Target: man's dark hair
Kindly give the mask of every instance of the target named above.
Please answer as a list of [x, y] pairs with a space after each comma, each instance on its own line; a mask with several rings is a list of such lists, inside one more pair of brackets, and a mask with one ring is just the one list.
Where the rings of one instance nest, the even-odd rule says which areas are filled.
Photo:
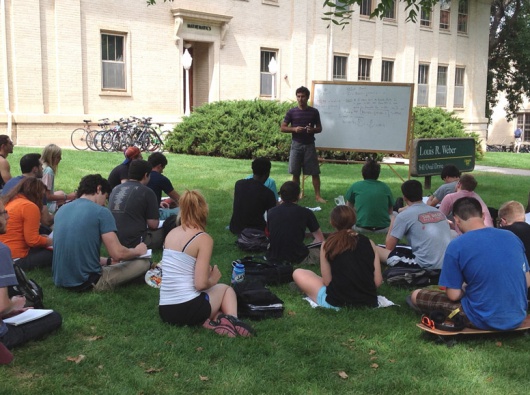
[[300, 186], [296, 182], [290, 181], [286, 181], [281, 187], [279, 193], [283, 202], [293, 203], [295, 202], [299, 199], [300, 191]]
[[420, 182], [416, 180], [407, 180], [402, 184], [401, 189], [403, 196], [412, 202], [416, 202], [422, 200], [423, 193], [422, 186]]
[[3, 144], [4, 145], [8, 143], [10, 139], [9, 136], [3, 134], [1, 135], [0, 136], [0, 148]]
[[462, 190], [470, 191], [474, 191], [476, 187], [478, 184], [475, 178], [470, 174], [465, 174], [460, 178], [459, 182]]
[[88, 195], [93, 195], [97, 193], [97, 187], [101, 185], [101, 191], [103, 194], [110, 193], [112, 189], [108, 181], [99, 174], [90, 174], [92, 175], [87, 175], [82, 178], [77, 189], [77, 196], [78, 198], [85, 194]]
[[300, 86], [302, 87], [297, 88], [295, 93], [297, 94], [301, 93], [305, 94], [309, 99], [310, 95], [310, 92], [308, 88], [304, 86]]
[[441, 172], [441, 179], [443, 180], [447, 177], [454, 177], [458, 178], [461, 176], [461, 172], [459, 170], [456, 166], [451, 164], [446, 164], [443, 168]]
[[147, 160], [150, 163], [153, 168], [159, 165], [163, 165], [161, 166], [164, 167], [167, 165], [168, 161], [164, 154], [163, 154], [159, 152], [155, 152], [150, 155]]
[[252, 163], [252, 168], [253, 174], [262, 177], [266, 175], [268, 176], [270, 173], [271, 167], [271, 163], [269, 159], [264, 157], [257, 157]]
[[20, 162], [20, 167], [21, 171], [23, 174], [30, 173], [34, 167], [40, 167], [41, 165], [40, 161], [41, 155], [37, 153], [30, 153], [21, 157]]
[[130, 164], [128, 174], [128, 178], [134, 180], [141, 181], [145, 174], [150, 174], [152, 170], [152, 165], [148, 162], [144, 160], [139, 159], [133, 160]]
[[483, 213], [482, 212], [482, 207], [480, 203], [476, 198], [470, 197], [462, 197], [464, 198], [457, 199], [453, 205], [453, 215], [457, 216], [463, 220], [467, 220], [470, 218], [475, 217], [482, 218]]
[[368, 159], [364, 165], [362, 169], [362, 175], [364, 179], [376, 180], [379, 178], [381, 167], [379, 163], [377, 163], [377, 161], [373, 159]]

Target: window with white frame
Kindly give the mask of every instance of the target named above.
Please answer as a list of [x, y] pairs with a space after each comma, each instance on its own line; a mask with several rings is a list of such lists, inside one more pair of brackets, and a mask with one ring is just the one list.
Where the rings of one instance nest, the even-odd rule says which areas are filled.
[[333, 79], [336, 80], [347, 80], [347, 56], [334, 55], [333, 66]]
[[361, 81], [370, 81], [371, 68], [371, 64], [372, 60], [367, 58], [359, 58], [358, 69], [358, 80]]
[[447, 76], [448, 66], [438, 66], [437, 80], [436, 99], [436, 107], [445, 107], [447, 102]]
[[417, 94], [417, 106], [428, 106], [429, 86], [429, 65], [425, 64], [420, 64], [418, 71], [418, 83], [417, 87], [418, 91]]
[[395, 0], [392, 0], [391, 3], [391, 7], [385, 12], [384, 17], [386, 19], [392, 20], [396, 20], [396, 8], [397, 4]]
[[441, 1], [440, 2], [440, 19], [439, 28], [442, 30], [449, 30], [450, 28], [450, 16], [451, 0], [443, 0]]
[[273, 50], [261, 50], [260, 65], [260, 96], [272, 96], [272, 82], [273, 80], [272, 75], [269, 71], [268, 65], [273, 57], [277, 60], [277, 51]]
[[384, 82], [392, 82], [393, 80], [393, 71], [394, 61], [384, 60], [382, 61], [381, 76], [381, 81]]
[[459, 2], [458, 13], [458, 22], [457, 31], [460, 33], [467, 33], [468, 19], [468, 0], [460, 0]]
[[102, 33], [101, 36], [102, 62], [102, 89], [107, 90], [117, 90], [124, 91], [127, 89], [126, 74], [125, 51], [125, 46], [126, 34], [118, 34]]
[[520, 128], [523, 132], [522, 136], [522, 140], [526, 142], [530, 142], [530, 112], [526, 112], [524, 113], [519, 113], [517, 116], [517, 127]]
[[433, 12], [425, 10], [422, 6], [420, 17], [420, 26], [425, 27], [431, 27], [432, 21], [432, 13]]
[[456, 108], [464, 108], [464, 86], [465, 68], [461, 67], [455, 67], [455, 80], [454, 95], [454, 99], [453, 106]]
[[372, 0], [361, 0], [360, 6], [360, 10], [359, 12], [361, 16], [370, 16], [373, 10], [373, 5]]

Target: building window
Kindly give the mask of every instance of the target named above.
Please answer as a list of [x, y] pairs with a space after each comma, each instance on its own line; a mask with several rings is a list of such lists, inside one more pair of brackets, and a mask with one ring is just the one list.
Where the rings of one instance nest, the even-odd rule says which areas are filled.
[[451, 1], [449, 0], [442, 0], [440, 3], [440, 21], [439, 28], [443, 30], [449, 30], [450, 28], [450, 13]]
[[370, 81], [371, 63], [372, 59], [363, 58], [359, 58], [358, 76], [358, 80], [361, 81]]
[[441, 107], [445, 107], [447, 100], [447, 70], [448, 70], [447, 66], [438, 66], [437, 80], [436, 101], [436, 106]]
[[347, 59], [349, 59], [345, 56], [334, 56], [333, 67], [333, 79], [336, 80], [347, 80]]
[[373, 10], [372, 0], [361, 0], [360, 7], [360, 15], [365, 16], [370, 16]]
[[458, 22], [457, 31], [460, 33], [467, 33], [468, 15], [468, 0], [460, 0], [459, 2], [458, 13]]
[[420, 20], [420, 26], [425, 27], [431, 27], [432, 13], [431, 11], [427, 11], [422, 7], [421, 11]]
[[103, 33], [101, 36], [102, 60], [102, 89], [113, 90], [126, 90], [126, 75], [125, 52], [125, 35], [120, 35]]
[[391, 2], [391, 7], [385, 12], [384, 17], [385, 19], [396, 20], [396, 2], [397, 1], [393, 0]]
[[384, 82], [392, 82], [393, 80], [393, 67], [394, 63], [393, 61], [389, 61], [383, 60], [382, 62], [381, 81]]
[[455, 72], [455, 82], [454, 101], [453, 106], [456, 108], [464, 108], [464, 86], [465, 68], [460, 67], [456, 67]]
[[517, 116], [517, 127], [521, 129], [523, 132], [522, 137], [522, 141], [529, 142], [530, 142], [530, 113], [519, 113]]
[[272, 75], [269, 71], [268, 67], [269, 63], [273, 57], [277, 60], [277, 51], [267, 50], [261, 50], [260, 71], [260, 96], [272, 96]]
[[428, 84], [429, 80], [429, 65], [420, 64], [418, 74], [418, 82], [417, 105], [420, 106], [428, 106], [429, 86]]

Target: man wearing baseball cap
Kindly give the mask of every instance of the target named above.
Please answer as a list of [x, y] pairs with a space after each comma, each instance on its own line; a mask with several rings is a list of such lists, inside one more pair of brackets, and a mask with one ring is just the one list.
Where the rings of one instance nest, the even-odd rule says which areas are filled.
[[112, 189], [116, 186], [123, 182], [127, 181], [128, 177], [129, 166], [131, 161], [137, 159], [142, 159], [142, 155], [140, 149], [135, 146], [130, 146], [124, 151], [125, 159], [122, 163], [114, 168], [109, 175], [108, 180], [110, 184]]

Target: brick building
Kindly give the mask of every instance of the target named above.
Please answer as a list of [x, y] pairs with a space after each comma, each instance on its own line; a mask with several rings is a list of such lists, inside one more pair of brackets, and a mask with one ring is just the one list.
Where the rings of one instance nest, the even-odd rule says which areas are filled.
[[[23, 0], [1, 0], [2, 12], [0, 16], [1, 41], [0, 94], [3, 105], [0, 110], [0, 133], [9, 133], [18, 145], [42, 145], [52, 142], [67, 147], [71, 130], [82, 124], [83, 119], [117, 118], [130, 115], [152, 116], [156, 122], [177, 123], [184, 114], [186, 97], [182, 56], [186, 47], [193, 59], [190, 75], [190, 107], [213, 101], [256, 98], [271, 99], [273, 79], [275, 97], [280, 100], [294, 99], [294, 90], [301, 85], [311, 87], [312, 80], [379, 81], [415, 83], [414, 105], [439, 106], [458, 112], [469, 129], [486, 136], [487, 122], [484, 113], [486, 89], [489, 12], [489, 2], [485, 0], [441, 1], [430, 14], [421, 12], [416, 23], [406, 23], [405, 3], [400, 2], [381, 20], [371, 20], [367, 16], [376, 5], [375, 0], [363, 0], [361, 7], [356, 6], [351, 23], [343, 29], [322, 21], [322, 0], [220, 0], [210, 1], [180, 0], [147, 7], [144, 0]], [[273, 56], [277, 60], [278, 71], [274, 80], [267, 66]]]

